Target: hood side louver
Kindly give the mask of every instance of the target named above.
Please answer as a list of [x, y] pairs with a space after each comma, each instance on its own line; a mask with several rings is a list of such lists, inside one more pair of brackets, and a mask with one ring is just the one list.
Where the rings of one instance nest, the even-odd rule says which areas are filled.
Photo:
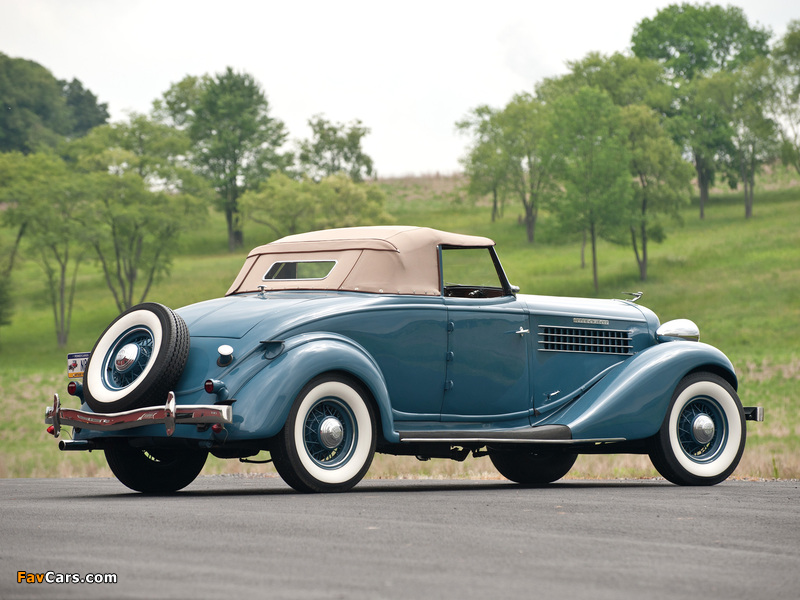
[[539, 351], [556, 352], [571, 352], [628, 355], [632, 354], [632, 341], [630, 332], [625, 330], [595, 329], [554, 326], [539, 326], [538, 338]]

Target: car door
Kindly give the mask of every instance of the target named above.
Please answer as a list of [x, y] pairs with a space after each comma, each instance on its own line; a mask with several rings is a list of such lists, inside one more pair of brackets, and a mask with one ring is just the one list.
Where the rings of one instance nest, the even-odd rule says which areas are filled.
[[[442, 266], [447, 314], [448, 344], [445, 381], [441, 415], [442, 422], [479, 424], [502, 427], [527, 424], [532, 412], [532, 402], [530, 394], [529, 365], [530, 324], [526, 306], [511, 293], [501, 269], [488, 248], [475, 249], [443, 248], [442, 253]], [[483, 261], [480, 267], [473, 263]]]

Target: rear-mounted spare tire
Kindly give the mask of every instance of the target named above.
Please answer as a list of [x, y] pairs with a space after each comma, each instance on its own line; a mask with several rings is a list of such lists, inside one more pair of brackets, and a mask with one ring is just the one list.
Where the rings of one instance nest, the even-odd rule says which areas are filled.
[[120, 314], [106, 329], [97, 341], [91, 353], [84, 375], [84, 399], [92, 410], [99, 413], [119, 412], [149, 405], [159, 405], [166, 402], [168, 392], [174, 389], [186, 365], [190, 343], [188, 329], [183, 319], [168, 307], [155, 303], [144, 303], [135, 306]]

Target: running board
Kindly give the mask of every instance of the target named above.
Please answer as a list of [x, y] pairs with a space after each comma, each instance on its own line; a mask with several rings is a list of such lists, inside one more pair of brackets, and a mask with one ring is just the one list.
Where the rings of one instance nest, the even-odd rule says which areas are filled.
[[413, 443], [449, 443], [453, 444], [478, 443], [572, 443], [572, 436], [569, 427], [562, 425], [545, 425], [541, 426], [509, 430], [456, 430], [399, 431], [400, 442]]
[[560, 445], [616, 443], [626, 441], [626, 438], [573, 439], [571, 431], [567, 425], [544, 425], [533, 427], [509, 430], [478, 431], [474, 430], [464, 431], [443, 430], [399, 431], [400, 443], [447, 443], [455, 445], [476, 443], [481, 444], [501, 443], [506, 444], [545, 444]]

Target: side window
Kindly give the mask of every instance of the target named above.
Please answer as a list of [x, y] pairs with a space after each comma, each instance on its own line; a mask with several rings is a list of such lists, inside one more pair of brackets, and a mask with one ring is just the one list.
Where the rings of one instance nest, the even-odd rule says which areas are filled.
[[314, 280], [325, 279], [336, 264], [336, 260], [328, 260], [326, 261], [297, 261], [275, 262], [263, 277], [263, 281], [272, 280]]
[[488, 248], [451, 248], [443, 247], [442, 252], [442, 271], [445, 296], [456, 297], [471, 297], [475, 298], [498, 297], [504, 295], [503, 286]]

